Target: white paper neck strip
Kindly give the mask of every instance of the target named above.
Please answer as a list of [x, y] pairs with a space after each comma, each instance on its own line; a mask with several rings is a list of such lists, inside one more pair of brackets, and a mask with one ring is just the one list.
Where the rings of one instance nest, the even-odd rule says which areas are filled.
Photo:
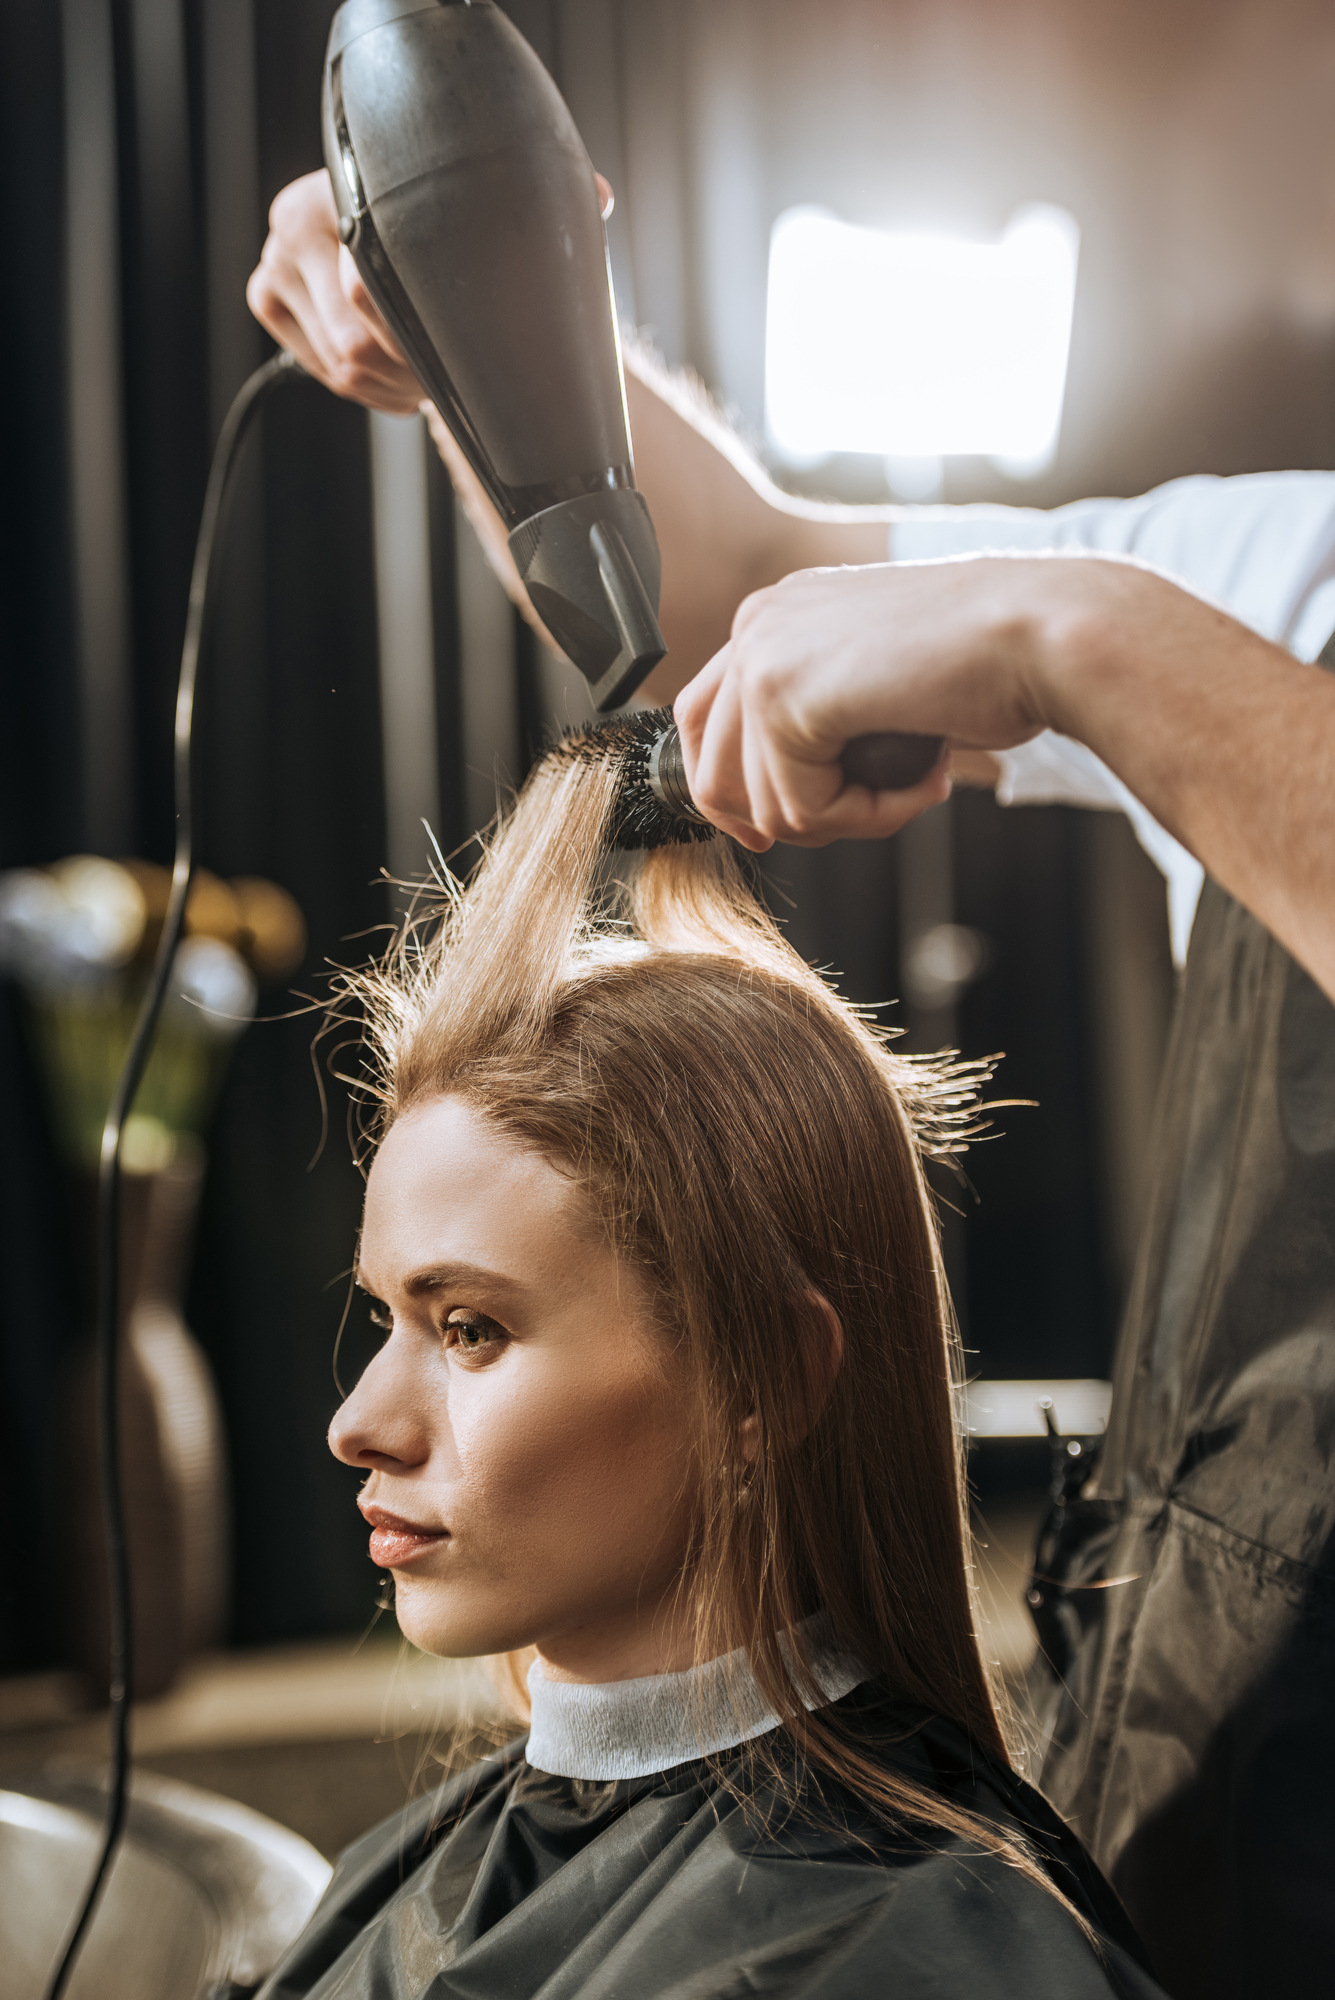
[[[552, 1775], [598, 1782], [641, 1777], [735, 1747], [779, 1726], [740, 1650], [684, 1672], [596, 1685], [548, 1680], [538, 1659], [527, 1675], [533, 1714], [526, 1758], [532, 1767]], [[872, 1676], [861, 1661], [823, 1640], [824, 1618], [818, 1615], [799, 1629], [809, 1649], [812, 1674], [824, 1700], [806, 1699], [808, 1710], [837, 1701]]]

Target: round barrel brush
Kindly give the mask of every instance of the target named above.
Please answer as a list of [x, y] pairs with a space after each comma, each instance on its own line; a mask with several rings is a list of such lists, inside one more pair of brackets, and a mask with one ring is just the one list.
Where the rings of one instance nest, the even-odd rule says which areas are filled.
[[[711, 839], [717, 830], [699, 811], [690, 795], [679, 734], [670, 706], [622, 713], [605, 723], [572, 732], [558, 745], [557, 754], [568, 758], [611, 757], [620, 761], [620, 780], [608, 828], [608, 845], [624, 849], [644, 849]], [[855, 738], [846, 745], [840, 760], [846, 778], [875, 790], [906, 790], [920, 782], [937, 763], [943, 751], [943, 738], [884, 731]]]

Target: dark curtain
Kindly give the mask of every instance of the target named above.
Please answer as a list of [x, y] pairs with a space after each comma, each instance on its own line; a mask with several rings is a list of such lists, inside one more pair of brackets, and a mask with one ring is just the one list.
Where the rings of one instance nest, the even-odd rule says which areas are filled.
[[[26, 4], [10, 16], [4, 70], [6, 183], [20, 187], [22, 311], [6, 310], [7, 380], [29, 386], [6, 400], [5, 685], [3, 866], [39, 863], [88, 846], [171, 859], [171, 714], [193, 544], [212, 439], [231, 395], [271, 346], [247, 313], [241, 288], [261, 244], [268, 198], [290, 177], [319, 163], [318, 86], [329, 6], [121, 1], [107, 11], [117, 201], [122, 462], [132, 757], [121, 767], [121, 818], [107, 841], [91, 823], [80, 780], [95, 757], [77, 661], [65, 355], [77, 277], [65, 267], [66, 169], [70, 158], [61, 8]], [[239, 483], [198, 719], [199, 859], [218, 874], [265, 874], [296, 896], [309, 927], [309, 956], [293, 987], [318, 994], [326, 961], [348, 960], [389, 913], [382, 884], [384, 821], [365, 417], [312, 385], [294, 386], [268, 409]], [[321, 1441], [335, 1397], [329, 1364], [361, 1198], [335, 1091], [324, 1148], [308, 1017], [259, 1023], [239, 1040], [216, 1121], [187, 1313], [216, 1371], [226, 1411], [235, 1492], [236, 1638], [277, 1637], [354, 1625], [369, 1608], [374, 1585], [340, 1474]], [[11, 1455], [0, 1638], [5, 1666], [41, 1663], [57, 1650], [60, 1579], [39, 1563], [51, 1441], [62, 1416], [52, 1394], [84, 1308], [70, 1277], [70, 1197], [53, 1156], [13, 994], [6, 993], [0, 1040], [5, 1108], [3, 1385]], [[65, 34], [83, 32], [92, 8], [63, 9]], [[439, 625], [449, 633], [449, 572], [443, 568]], [[270, 992], [261, 1011], [281, 1016], [295, 1001]]]

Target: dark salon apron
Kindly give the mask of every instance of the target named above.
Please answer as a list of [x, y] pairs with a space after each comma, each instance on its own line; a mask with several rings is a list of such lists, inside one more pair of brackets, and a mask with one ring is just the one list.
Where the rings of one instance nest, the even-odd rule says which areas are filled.
[[1047, 1674], [1037, 1702], [1046, 1740], [1039, 1781], [1119, 1889], [1167, 1988], [1179, 2000], [1335, 1995], [1335, 1007], [1254, 918], [1207, 881], [1196, 920], [1165, 1073], [1150, 1211], [1118, 1355], [1110, 1427], [1090, 1496], [1074, 1500], [1039, 1553], [1040, 1630], [1064, 1681]]

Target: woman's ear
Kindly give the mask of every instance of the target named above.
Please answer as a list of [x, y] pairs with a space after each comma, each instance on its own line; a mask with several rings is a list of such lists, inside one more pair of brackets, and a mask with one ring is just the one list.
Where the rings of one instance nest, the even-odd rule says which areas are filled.
[[[790, 1447], [800, 1443], [816, 1425], [831, 1395], [843, 1361], [846, 1337], [838, 1314], [824, 1295], [812, 1289], [803, 1294], [798, 1308], [802, 1319], [800, 1353], [804, 1379], [785, 1428]], [[759, 1451], [760, 1431], [758, 1415], [753, 1411], [743, 1419], [738, 1435], [739, 1452], [744, 1465], [754, 1465]]]

